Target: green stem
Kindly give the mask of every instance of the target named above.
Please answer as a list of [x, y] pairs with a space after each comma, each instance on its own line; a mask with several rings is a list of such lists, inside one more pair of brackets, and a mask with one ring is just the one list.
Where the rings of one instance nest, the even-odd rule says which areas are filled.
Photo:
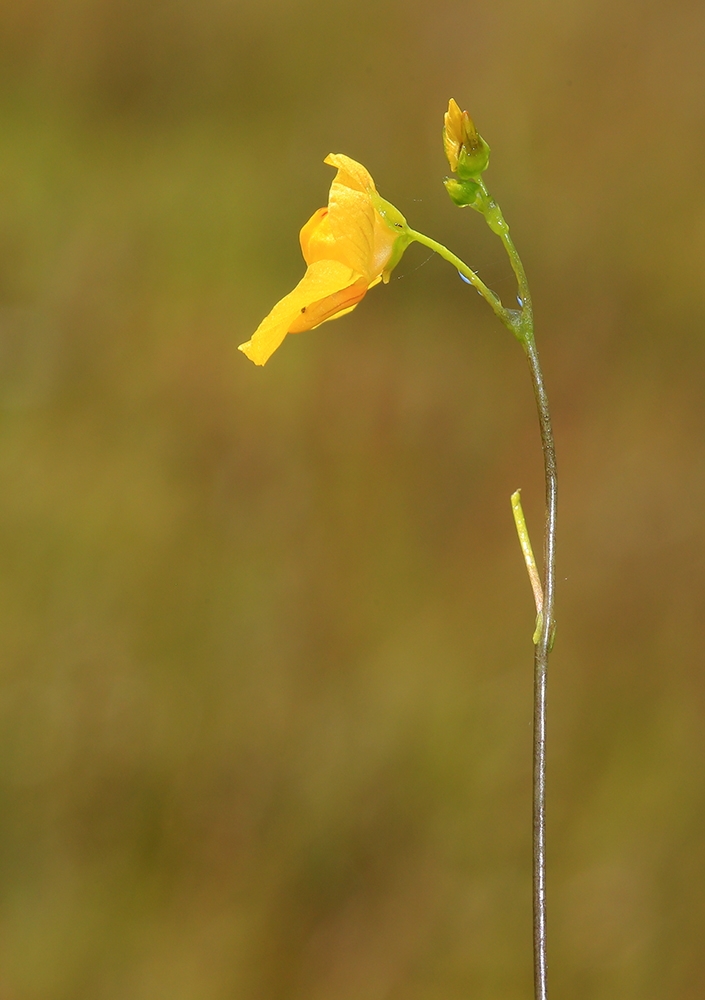
[[555, 596], [556, 492], [556, 457], [547, 395], [534, 337], [532, 304], [526, 275], [500, 208], [488, 192], [482, 180], [477, 178], [481, 194], [479, 209], [493, 232], [501, 238], [517, 280], [520, 310], [506, 308], [501, 301], [463, 261], [441, 244], [413, 230], [406, 230], [411, 239], [428, 247], [450, 262], [483, 296], [501, 321], [520, 340], [527, 357], [537, 407], [544, 460], [545, 488], [545, 510], [543, 604], [535, 636], [534, 679], [533, 772], [533, 918], [534, 990], [535, 1000], [547, 1000], [546, 897], [546, 824], [545, 801], [546, 771], [546, 697], [548, 660], [555, 630], [554, 600]]
[[533, 314], [531, 298], [528, 283], [522, 262], [510, 236], [509, 229], [499, 206], [494, 200], [487, 190], [482, 179], [478, 177], [477, 182], [482, 194], [483, 214], [489, 227], [501, 240], [510, 259], [511, 265], [516, 276], [523, 321], [530, 330], [533, 338]]
[[536, 401], [544, 460], [545, 492], [544, 564], [543, 601], [534, 657], [533, 783], [533, 935], [535, 1000], [547, 1000], [546, 861], [546, 705], [548, 659], [555, 630], [554, 600], [555, 596], [555, 554], [557, 486], [555, 449], [548, 400], [534, 336], [531, 297], [523, 265], [509, 234], [509, 230], [499, 207], [480, 180], [484, 215], [489, 226], [502, 240], [517, 279], [521, 310], [517, 334], [526, 352]]
[[525, 344], [538, 411], [545, 471], [545, 506], [543, 606], [541, 628], [534, 654], [533, 795], [533, 876], [534, 940], [534, 979], [536, 1000], [547, 1000], [546, 916], [546, 813], [545, 796], [546, 774], [546, 697], [548, 660], [555, 629], [554, 601], [555, 597], [556, 481], [556, 458], [547, 395], [533, 335]]
[[547, 1000], [546, 861], [546, 705], [548, 659], [554, 635], [556, 509], [557, 489], [555, 449], [548, 400], [534, 336], [532, 302], [523, 265], [511, 238], [501, 210], [480, 179], [479, 183], [482, 194], [482, 211], [489, 226], [502, 240], [517, 279], [521, 310], [517, 333], [526, 353], [537, 406], [544, 462], [545, 490], [544, 565], [543, 604], [534, 657], [533, 783], [533, 935], [535, 1000]]

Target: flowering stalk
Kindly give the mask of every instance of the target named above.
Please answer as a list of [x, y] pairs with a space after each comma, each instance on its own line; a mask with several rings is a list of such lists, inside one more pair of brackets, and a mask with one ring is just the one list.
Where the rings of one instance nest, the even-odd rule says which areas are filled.
[[[460, 207], [469, 206], [482, 214], [490, 228], [501, 238], [517, 280], [519, 310], [506, 310], [495, 295], [475, 280], [470, 281], [485, 297], [503, 323], [513, 332], [525, 350], [536, 400], [544, 459], [545, 487], [544, 572], [541, 607], [537, 606], [538, 618], [535, 636], [534, 675], [533, 784], [533, 842], [534, 978], [535, 1000], [547, 1000], [546, 934], [546, 880], [545, 804], [546, 752], [546, 688], [548, 659], [555, 631], [554, 603], [555, 587], [556, 491], [556, 458], [548, 401], [534, 336], [533, 314], [528, 284], [522, 263], [509, 234], [509, 230], [498, 205], [489, 194], [481, 176], [489, 163], [489, 148], [479, 135], [470, 117], [451, 99], [445, 119], [444, 144], [451, 169], [458, 176], [445, 181], [450, 198]], [[455, 265], [454, 255], [442, 254]]]
[[[519, 309], [505, 307], [498, 296], [466, 264], [443, 245], [410, 228], [400, 212], [380, 196], [367, 169], [343, 154], [330, 154], [325, 161], [339, 171], [332, 183], [327, 207], [317, 210], [300, 232], [300, 244], [308, 270], [293, 291], [281, 299], [240, 350], [257, 365], [264, 365], [288, 334], [304, 332], [352, 311], [374, 285], [386, 282], [410, 242], [419, 242], [450, 262], [486, 300], [501, 321], [521, 343], [527, 357], [538, 410], [545, 469], [546, 497], [543, 586], [537, 580], [538, 572], [533, 562], [535, 593], [542, 593], [534, 639], [533, 863], [535, 1000], [546, 1000], [545, 815], [546, 673], [555, 626], [554, 615], [556, 500], [556, 461], [548, 402], [534, 337], [532, 303], [525, 272], [500, 209], [488, 192], [481, 176], [489, 162], [489, 148], [466, 113], [452, 99], [445, 117], [444, 148], [454, 175], [444, 182], [454, 204], [481, 212], [492, 231], [501, 239], [517, 280]], [[530, 547], [522, 513], [518, 526], [525, 554]]]

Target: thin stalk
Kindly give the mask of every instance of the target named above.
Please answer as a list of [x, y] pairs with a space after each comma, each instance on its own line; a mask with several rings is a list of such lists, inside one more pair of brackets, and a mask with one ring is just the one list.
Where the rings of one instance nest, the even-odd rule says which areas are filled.
[[489, 227], [501, 240], [510, 259], [511, 266], [516, 276], [523, 318], [533, 337], [533, 321], [531, 300], [528, 283], [523, 265], [511, 238], [508, 225], [505, 220], [499, 206], [488, 192], [482, 179], [478, 178], [477, 182], [482, 194], [482, 212]]
[[534, 336], [532, 304], [525, 272], [500, 209], [481, 183], [485, 201], [485, 217], [489, 226], [502, 240], [517, 278], [521, 309], [517, 335], [526, 352], [537, 407], [544, 464], [545, 491], [543, 606], [534, 656], [533, 759], [533, 924], [534, 990], [535, 1000], [547, 1000], [546, 857], [546, 760], [547, 668], [555, 630], [555, 561], [557, 494], [556, 456], [548, 399]]
[[548, 660], [555, 630], [555, 564], [557, 483], [555, 449], [547, 395], [534, 337], [532, 303], [524, 268], [511, 238], [500, 208], [479, 179], [478, 184], [482, 193], [481, 211], [490, 228], [501, 238], [517, 280], [520, 310], [506, 308], [501, 301], [464, 262], [444, 246], [421, 233], [408, 229], [407, 234], [411, 239], [428, 247], [450, 262], [483, 296], [501, 321], [520, 341], [527, 356], [537, 407], [544, 463], [545, 485], [544, 562], [543, 603], [535, 639], [533, 733], [533, 904], [534, 1000], [547, 1000], [546, 895], [546, 821], [545, 817], [546, 761], [546, 697]]
[[525, 345], [537, 405], [544, 461], [545, 483], [545, 508], [543, 605], [542, 626], [535, 649], [534, 662], [533, 779], [533, 924], [535, 1000], [547, 1000], [546, 930], [546, 824], [545, 801], [546, 765], [546, 697], [548, 657], [551, 649], [555, 625], [555, 554], [557, 489], [555, 448], [547, 396], [538, 355], [532, 336]]

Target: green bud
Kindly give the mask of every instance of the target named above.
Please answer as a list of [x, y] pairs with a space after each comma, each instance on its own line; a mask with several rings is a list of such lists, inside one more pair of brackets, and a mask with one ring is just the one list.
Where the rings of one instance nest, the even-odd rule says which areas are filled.
[[443, 135], [444, 148], [452, 171], [457, 173], [461, 180], [469, 180], [478, 179], [489, 163], [489, 146], [479, 134], [467, 111], [462, 111], [455, 101], [451, 98], [448, 111], [445, 115]]
[[469, 206], [481, 211], [481, 190], [479, 184], [470, 180], [459, 180], [455, 178], [449, 177], [444, 179], [444, 184], [452, 201], [459, 207], [464, 207]]

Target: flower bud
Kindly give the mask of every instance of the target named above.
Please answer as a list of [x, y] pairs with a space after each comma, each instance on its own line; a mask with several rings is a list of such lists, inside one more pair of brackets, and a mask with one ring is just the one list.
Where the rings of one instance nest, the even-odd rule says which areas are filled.
[[469, 206], [481, 211], [481, 192], [478, 184], [469, 180], [459, 180], [451, 177], [444, 179], [444, 184], [452, 201], [459, 207], [465, 207]]
[[444, 118], [444, 149], [451, 168], [463, 182], [477, 179], [488, 166], [490, 149], [477, 131], [467, 111], [462, 111], [452, 97], [449, 102], [449, 108]]

